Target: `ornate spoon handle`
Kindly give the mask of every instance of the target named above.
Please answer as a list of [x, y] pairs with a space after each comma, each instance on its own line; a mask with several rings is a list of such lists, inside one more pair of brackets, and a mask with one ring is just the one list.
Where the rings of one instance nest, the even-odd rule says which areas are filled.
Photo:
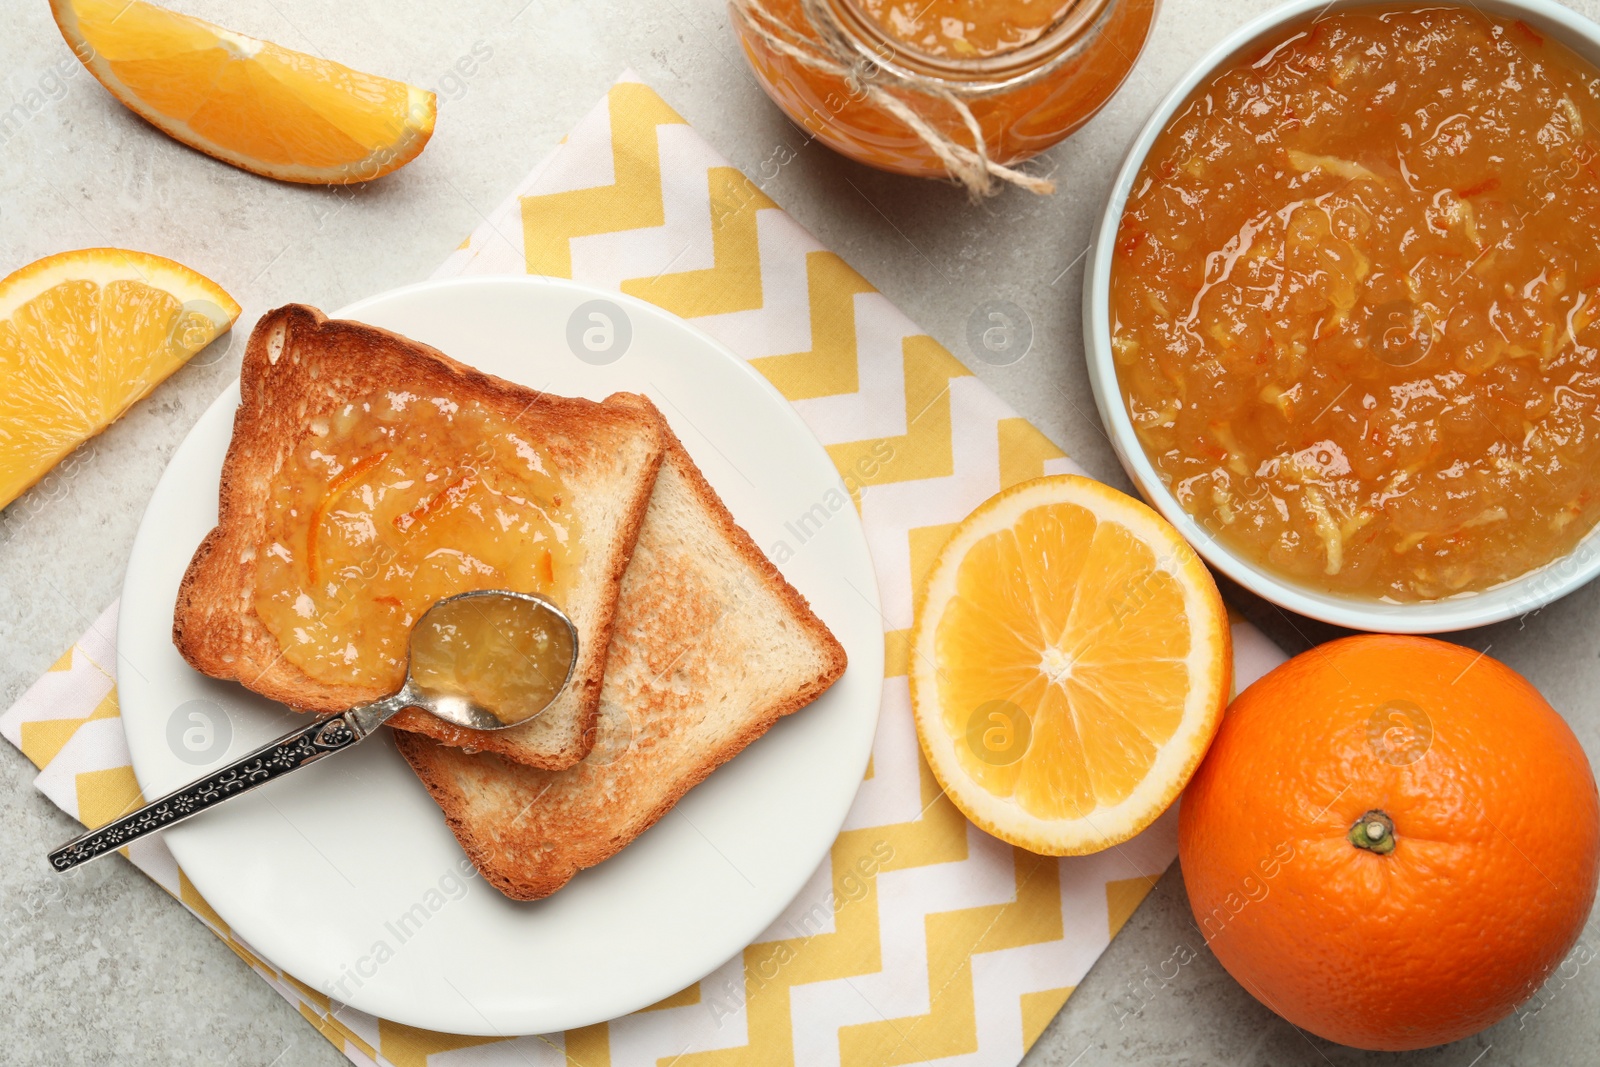
[[153, 833], [178, 823], [224, 801], [359, 742], [372, 731], [357, 719], [359, 709], [325, 718], [290, 732], [200, 779], [102, 827], [79, 836], [49, 854], [49, 859], [56, 871], [64, 871]]

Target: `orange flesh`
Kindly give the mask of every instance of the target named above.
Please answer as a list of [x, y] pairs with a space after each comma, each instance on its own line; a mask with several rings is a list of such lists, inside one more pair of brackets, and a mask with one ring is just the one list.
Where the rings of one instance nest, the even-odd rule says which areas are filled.
[[[967, 101], [982, 131], [991, 157], [1004, 164], [1024, 160], [1050, 147], [1087, 121], [1114, 93], [1133, 66], [1153, 25], [1157, 0], [1112, 0], [1111, 9], [1076, 54], [1033, 84], [972, 97]], [[769, 96], [810, 134], [850, 158], [886, 170], [921, 176], [942, 176], [947, 172], [935, 154], [901, 121], [850, 89], [843, 79], [805, 68], [752, 36], [737, 16], [734, 21], [753, 69]], [[972, 0], [934, 0], [931, 7], [916, 0], [861, 0], [862, 15], [920, 54], [956, 60], [1003, 55], [1050, 25], [1082, 0], [1006, 0], [994, 4]], [[972, 141], [957, 110], [937, 100], [906, 97], [929, 123], [966, 146]], [[768, 0], [766, 6], [797, 40], [815, 39], [797, 0]], [[961, 34], [973, 51], [959, 51], [943, 27], [945, 18], [961, 21]], [[937, 32], [914, 29], [931, 19], [941, 28]]]
[[391, 391], [353, 403], [313, 427], [285, 462], [269, 505], [266, 539], [256, 550], [256, 611], [292, 663], [312, 677], [325, 682], [396, 688], [404, 678], [408, 635], [412, 624], [435, 602], [454, 593], [489, 587], [543, 593], [558, 603], [581, 558], [578, 523], [562, 503], [568, 499], [541, 452], [514, 425], [476, 405]]
[[[986, 792], [1014, 799], [1023, 810], [1042, 819], [1077, 818], [1125, 800], [1147, 776], [1160, 748], [1181, 725], [1192, 681], [1186, 659], [1192, 644], [1185, 592], [1171, 573], [1160, 569], [1153, 549], [1119, 523], [1099, 520], [1087, 507], [1063, 503], [1031, 508], [1013, 526], [978, 540], [958, 564], [956, 596], [945, 606], [936, 630], [939, 701], [947, 730], [959, 738], [969, 731], [974, 710], [1002, 700], [1022, 711], [995, 720], [995, 729], [1007, 729], [1007, 720], [1030, 723], [1031, 735], [1022, 758], [1001, 765], [978, 757], [984, 746], [955, 745], [962, 767]], [[999, 736], [991, 747], [1004, 749], [1012, 739]]]
[[929, 56], [967, 58], [993, 56], [1030, 44], [1055, 24], [1076, 4], [1076, 0], [860, 0], [860, 7], [888, 36]]
[[176, 295], [136, 280], [114, 280], [102, 285], [90, 280], [68, 280], [40, 293], [0, 322], [0, 378], [7, 384], [0, 392], [0, 508], [17, 497], [83, 441], [104, 429], [215, 336], [209, 317], [184, 305]]
[[1340, 593], [1411, 601], [1488, 588], [1563, 555], [1600, 519], [1600, 293], [1600, 72], [1526, 27], [1460, 7], [1403, 10], [1379, 7], [1342, 12], [1294, 30], [1199, 87], [1153, 146], [1122, 218], [1112, 280], [1113, 346], [1126, 403], [1147, 454], [1184, 507], [1238, 551], [1301, 583]]
[[432, 131], [433, 98], [407, 84], [354, 70], [336, 62], [249, 37], [141, 0], [57, 0], [58, 21], [83, 60], [122, 102], [180, 140], [255, 172], [294, 181], [341, 182], [372, 179], [400, 167], [421, 151]]

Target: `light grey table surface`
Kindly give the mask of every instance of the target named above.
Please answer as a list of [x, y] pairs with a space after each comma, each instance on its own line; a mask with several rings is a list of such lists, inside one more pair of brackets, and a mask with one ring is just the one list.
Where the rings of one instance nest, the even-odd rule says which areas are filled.
[[[136, 120], [73, 63], [43, 0], [7, 0], [0, 24], [0, 273], [65, 248], [115, 244], [172, 256], [222, 283], [246, 308], [234, 333], [174, 376], [99, 439], [58, 492], [26, 496], [0, 516], [0, 701], [18, 696], [118, 594], [135, 529], [160, 472], [199, 414], [236, 374], [245, 336], [261, 311], [291, 300], [331, 308], [427, 276], [629, 66], [656, 87], [711, 143], [752, 175], [779, 144], [800, 149], [765, 190], [1097, 476], [1129, 488], [1099, 427], [1083, 364], [1078, 307], [1086, 242], [1119, 161], [1139, 126], [1184, 71], [1231, 28], [1271, 6], [1270, 0], [1169, 0], [1134, 75], [1099, 117], [1044, 159], [1062, 191], [1048, 199], [1014, 191], [976, 207], [948, 187], [880, 174], [808, 146], [758, 90], [735, 47], [718, 0], [175, 0], [173, 5], [242, 31], [441, 91], [439, 131], [420, 160], [372, 188], [338, 191], [282, 185], [241, 173], [175, 144]], [[7, 744], [0, 748], [0, 1063], [337, 1064], [345, 1060], [240, 960], [122, 859], [91, 866], [67, 896], [32, 914], [19, 905], [50, 885], [43, 854], [77, 827], [31, 788], [32, 766]], [[1175, 865], [1088, 976], [1025, 1062], [1035, 1067], [1092, 1067], [1099, 1064], [1375, 1064], [1392, 1060], [1306, 1038], [1251, 999], [1207, 953], [1193, 926]], [[1600, 752], [1600, 665], [1594, 633], [1600, 590], [1593, 585], [1534, 617], [1458, 636], [1526, 673], [1570, 721], [1591, 756]], [[1522, 1012], [1477, 1038], [1400, 1058], [1416, 1065], [1589, 1064], [1600, 1062], [1600, 992], [1593, 966], [1573, 963]], [[968, 316], [987, 299], [1011, 300], [1030, 315], [1036, 341], [1027, 358], [1004, 368], [977, 361], [965, 340]], [[1328, 630], [1236, 595], [1235, 602], [1292, 652], [1333, 635]], [[1162, 964], [1182, 945], [1197, 955], [1172, 978]], [[1593, 916], [1584, 943], [1600, 945]], [[1600, 16], [1600, 0], [1572, 5]]]

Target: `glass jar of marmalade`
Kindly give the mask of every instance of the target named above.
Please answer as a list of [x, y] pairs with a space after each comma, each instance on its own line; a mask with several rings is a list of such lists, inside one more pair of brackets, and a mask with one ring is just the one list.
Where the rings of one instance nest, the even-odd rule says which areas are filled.
[[1075, 131], [1103, 106], [1130, 72], [1152, 28], [1159, 0], [730, 0], [732, 20], [755, 74], [770, 97], [805, 130], [844, 155], [880, 169], [917, 176], [946, 176], [955, 173], [929, 138], [904, 112], [908, 108], [935, 135], [1004, 167], [1036, 155]]

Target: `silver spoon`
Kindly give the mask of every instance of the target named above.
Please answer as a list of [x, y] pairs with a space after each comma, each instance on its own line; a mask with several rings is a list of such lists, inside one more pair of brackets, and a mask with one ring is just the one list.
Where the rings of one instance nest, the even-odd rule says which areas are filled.
[[360, 742], [403, 708], [417, 708], [455, 725], [480, 730], [500, 730], [526, 722], [543, 712], [567, 685], [577, 658], [578, 634], [569, 617], [554, 603], [539, 595], [482, 589], [438, 600], [414, 625], [409, 636], [407, 675], [402, 688], [387, 697], [316, 721], [292, 731], [200, 779], [102, 827], [79, 836], [48, 855], [56, 871], [64, 871], [185, 820], [224, 801]]

